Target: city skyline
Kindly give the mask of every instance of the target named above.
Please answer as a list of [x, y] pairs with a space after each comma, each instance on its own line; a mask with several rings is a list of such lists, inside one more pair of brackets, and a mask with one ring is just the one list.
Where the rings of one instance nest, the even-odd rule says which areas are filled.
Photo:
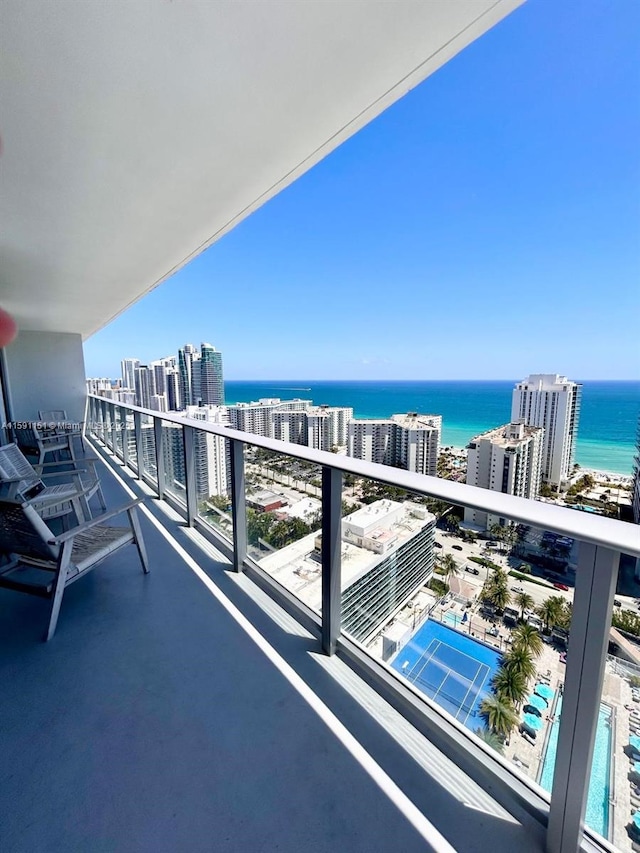
[[87, 375], [106, 375], [127, 352], [150, 361], [158, 341], [170, 352], [188, 339], [213, 340], [225, 354], [227, 379], [430, 379], [518, 378], [533, 370], [593, 379], [634, 379], [638, 360], [633, 327], [639, 266], [637, 246], [638, 124], [633, 45], [639, 26], [637, 4], [618, 2], [615, 16], [604, 2], [583, 3], [577, 16], [573, 4], [525, 4], [164, 284], [154, 290], [85, 344]]

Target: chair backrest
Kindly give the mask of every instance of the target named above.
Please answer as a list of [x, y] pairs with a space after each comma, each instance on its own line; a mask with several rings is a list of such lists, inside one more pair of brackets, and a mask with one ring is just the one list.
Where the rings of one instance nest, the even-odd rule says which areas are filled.
[[33, 507], [19, 501], [15, 501], [0, 497], [0, 552], [33, 559], [52, 561], [57, 559], [59, 552], [59, 546], [48, 545], [48, 540], [53, 537], [52, 533]]
[[18, 427], [14, 426], [12, 430], [15, 441], [20, 447], [30, 450], [34, 450], [38, 454], [40, 451], [40, 446], [41, 438], [34, 426], [24, 427]]
[[21, 478], [17, 484], [14, 483], [16, 493], [26, 499], [32, 498], [44, 489], [45, 485], [15, 443], [0, 447], [0, 482], [17, 477]]
[[39, 418], [41, 422], [48, 423], [56, 425], [67, 422], [67, 414], [66, 410], [53, 410], [47, 411], [39, 410]]

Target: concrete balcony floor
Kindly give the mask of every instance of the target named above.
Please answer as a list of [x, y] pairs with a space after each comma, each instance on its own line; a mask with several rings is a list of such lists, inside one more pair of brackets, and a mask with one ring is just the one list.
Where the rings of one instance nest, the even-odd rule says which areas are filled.
[[[48, 644], [41, 642], [48, 616], [48, 601], [0, 590], [0, 846], [5, 853], [161, 851], [316, 851], [362, 853], [437, 849], [426, 838], [429, 820], [457, 851], [542, 850], [545, 842], [539, 825], [524, 813], [507, 813], [354, 674], [340, 658], [320, 655], [318, 641], [244, 576], [229, 573], [229, 565], [202, 537], [185, 527], [169, 508], [148, 496], [142, 521], [152, 572], [143, 577], [134, 547], [124, 549], [66, 592], [55, 638]], [[130, 497], [108, 466], [101, 466], [108, 505], [114, 506]], [[149, 494], [118, 467], [130, 489]]]

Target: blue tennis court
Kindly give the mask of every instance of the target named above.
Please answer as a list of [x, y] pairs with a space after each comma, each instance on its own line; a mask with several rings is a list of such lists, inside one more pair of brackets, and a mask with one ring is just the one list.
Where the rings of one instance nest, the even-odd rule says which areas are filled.
[[501, 654], [471, 638], [434, 621], [427, 620], [396, 655], [391, 664], [393, 668], [462, 723], [472, 730], [485, 727], [484, 721], [479, 712], [481, 701], [491, 692], [490, 683], [500, 664]]

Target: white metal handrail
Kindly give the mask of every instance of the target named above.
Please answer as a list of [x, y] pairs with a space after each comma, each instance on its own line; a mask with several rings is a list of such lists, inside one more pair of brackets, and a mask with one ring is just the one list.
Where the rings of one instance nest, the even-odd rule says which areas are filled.
[[104, 397], [89, 395], [90, 399], [166, 422], [193, 428], [231, 440], [279, 453], [360, 477], [368, 478], [444, 501], [448, 503], [471, 508], [578, 539], [596, 545], [611, 548], [640, 558], [640, 528], [635, 525], [609, 518], [582, 513], [568, 508], [484, 489], [436, 477], [411, 472], [377, 463], [368, 462], [253, 434], [166, 412], [159, 412], [117, 402]]

